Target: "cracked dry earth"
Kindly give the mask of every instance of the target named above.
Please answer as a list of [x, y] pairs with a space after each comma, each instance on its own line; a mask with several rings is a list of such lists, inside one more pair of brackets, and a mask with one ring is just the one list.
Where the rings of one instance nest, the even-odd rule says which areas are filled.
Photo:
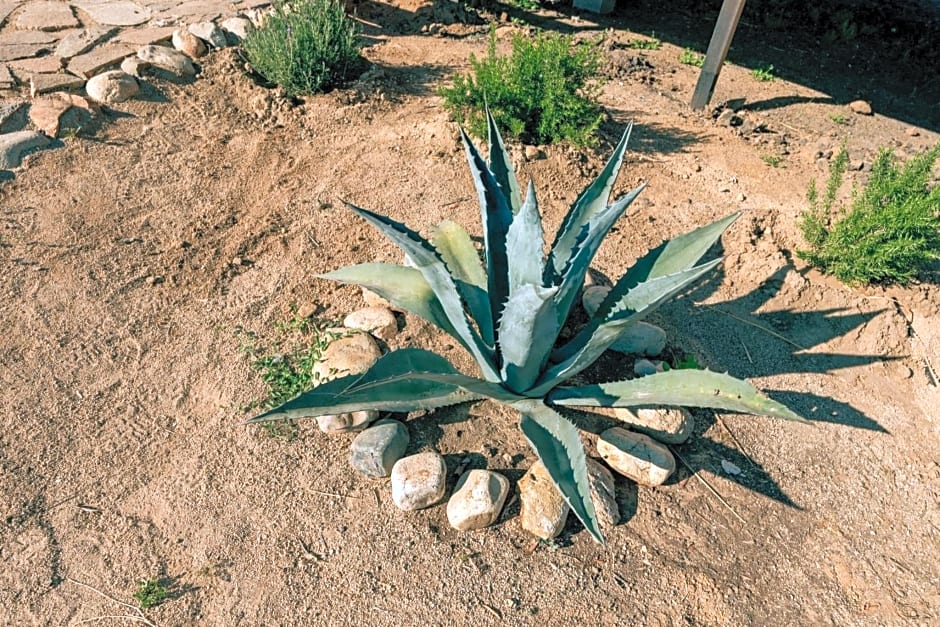
[[[742, 113], [763, 128], [748, 135], [686, 108], [696, 70], [676, 63], [681, 44], [643, 52], [642, 77], [613, 69], [601, 99], [610, 115], [596, 151], [547, 146], [544, 159], [525, 161], [514, 147], [522, 177], [534, 177], [551, 230], [630, 120], [637, 125], [618, 191], [645, 180], [649, 187], [601, 248], [595, 270], [612, 280], [647, 247], [738, 209], [745, 213], [723, 238], [721, 273], [655, 315], [673, 350], [695, 354], [703, 365], [744, 377], [811, 420], [812, 426], [696, 410], [696, 435], [677, 450], [685, 462], [667, 485], [652, 490], [617, 480], [622, 520], [600, 548], [571, 516], [557, 546], [537, 543], [518, 526], [519, 501], [512, 496], [496, 526], [467, 534], [449, 528], [443, 505], [406, 515], [392, 507], [386, 482], [362, 479], [348, 467], [349, 436], [327, 437], [309, 423], [289, 442], [244, 425], [244, 407], [267, 392], [239, 347], [238, 327], [263, 335], [299, 305], [335, 321], [363, 304], [359, 291], [312, 278], [342, 265], [373, 260], [400, 262], [399, 252], [341, 207], [345, 198], [426, 231], [442, 219], [454, 219], [479, 235], [478, 211], [455, 131], [433, 89], [486, 47], [486, 28], [460, 25], [460, 36], [425, 36], [409, 18], [437, 21], [428, 5], [382, 4], [359, 13], [378, 25], [365, 53], [374, 67], [352, 86], [290, 105], [244, 75], [235, 51], [211, 54], [194, 84], [158, 83], [167, 102], [132, 100], [108, 111], [96, 134], [69, 138], [59, 150], [36, 153], [0, 189], [0, 622], [13, 625], [129, 624], [142, 616], [158, 625], [571, 625], [932, 625], [940, 618], [940, 467], [937, 455], [940, 396], [928, 364], [940, 353], [938, 272], [907, 288], [849, 288], [804, 266], [792, 253], [802, 244], [796, 223], [810, 178], [824, 174], [825, 152], [845, 140], [854, 160], [869, 161], [877, 146], [890, 143], [908, 155], [939, 140], [930, 124], [880, 113], [860, 117], [827, 97], [825, 83], [754, 82], [745, 66], [726, 67], [714, 101], [788, 102]], [[438, 449], [452, 473], [465, 458], [517, 481], [533, 460], [511, 414], [495, 405], [481, 403], [409, 418], [410, 452]], [[409, 315], [391, 346], [430, 347], [472, 373], [470, 359], [430, 326]], [[168, 580], [172, 597], [139, 615], [133, 595], [141, 579]], [[593, 34], [612, 24], [545, 13], [553, 23]], [[631, 372], [631, 361], [612, 357], [601, 364], [609, 372]], [[771, 167], [761, 156], [779, 153], [786, 167]], [[834, 125], [831, 115], [848, 111], [850, 125]]]

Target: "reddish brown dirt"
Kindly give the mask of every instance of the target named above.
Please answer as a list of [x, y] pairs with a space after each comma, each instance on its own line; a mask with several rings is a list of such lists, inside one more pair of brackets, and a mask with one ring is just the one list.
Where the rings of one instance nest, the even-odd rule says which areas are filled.
[[[718, 277], [656, 314], [674, 349], [694, 353], [705, 365], [744, 377], [813, 420], [813, 426], [697, 411], [697, 435], [678, 450], [688, 464], [669, 485], [653, 490], [618, 482], [624, 519], [601, 548], [571, 519], [558, 548], [535, 544], [519, 527], [515, 500], [495, 527], [466, 534], [449, 528], [443, 506], [407, 515], [392, 507], [386, 483], [362, 480], [347, 466], [348, 436], [327, 437], [307, 423], [289, 443], [243, 424], [246, 404], [263, 397], [266, 389], [239, 349], [238, 327], [264, 335], [297, 304], [333, 320], [362, 305], [359, 291], [315, 279], [317, 273], [368, 260], [400, 261], [400, 253], [340, 206], [345, 198], [425, 230], [446, 217], [478, 234], [478, 211], [455, 130], [433, 89], [485, 47], [485, 28], [451, 25], [457, 37], [421, 36], [412, 5], [363, 13], [371, 22], [408, 24], [415, 35], [376, 30], [366, 54], [377, 67], [355, 86], [289, 106], [244, 75], [234, 52], [214, 54], [193, 85], [154, 84], [147, 99], [122, 105], [93, 133], [66, 140], [62, 149], [35, 154], [13, 180], [0, 185], [0, 329], [0, 615], [4, 624], [127, 623], [139, 579], [160, 576], [173, 581], [173, 598], [144, 614], [157, 625], [503, 624], [554, 625], [935, 624], [940, 617], [938, 388], [930, 383], [927, 361], [940, 353], [938, 273], [909, 288], [848, 288], [805, 267], [791, 252], [802, 244], [796, 223], [810, 178], [821, 175], [815, 152], [845, 141], [854, 159], [869, 161], [877, 146], [894, 143], [908, 154], [939, 141], [936, 133], [887, 116], [855, 116], [842, 104], [813, 101], [819, 90], [783, 80], [759, 84], [738, 64], [726, 67], [715, 100], [797, 98], [792, 104], [745, 114], [768, 129], [744, 138], [685, 106], [697, 71], [677, 63], [679, 46], [645, 52], [653, 82], [628, 73], [605, 84], [602, 101], [610, 114], [596, 152], [549, 146], [545, 160], [518, 163], [522, 176], [535, 178], [549, 231], [602, 160], [629, 119], [637, 124], [619, 191], [645, 180], [650, 186], [603, 246], [595, 268], [612, 279], [649, 246], [738, 209], [745, 213], [722, 240], [726, 261]], [[454, 469], [464, 456], [517, 479], [533, 459], [507, 410], [485, 403], [411, 419], [412, 451], [436, 447]], [[410, 317], [393, 345], [437, 350], [472, 372], [471, 361], [430, 326]], [[722, 472], [722, 459], [741, 467], [740, 478]], [[833, 113], [848, 115], [849, 125], [833, 124]], [[779, 153], [782, 168], [761, 159]]]

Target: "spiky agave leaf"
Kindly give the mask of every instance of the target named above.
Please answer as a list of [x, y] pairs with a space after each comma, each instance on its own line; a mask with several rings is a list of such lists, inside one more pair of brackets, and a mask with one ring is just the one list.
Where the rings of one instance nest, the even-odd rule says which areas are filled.
[[666, 405], [711, 408], [773, 417], [802, 422], [806, 420], [785, 406], [763, 395], [749, 383], [726, 374], [702, 370], [692, 370], [682, 369], [653, 374], [635, 379], [576, 387], [559, 386], [549, 393], [546, 400], [552, 404], [566, 406], [612, 407], [631, 407], [647, 405]]
[[554, 239], [546, 268], [546, 283], [555, 283], [569, 264], [582, 231], [595, 215], [607, 208], [611, 191], [621, 168], [633, 125], [631, 122], [627, 127], [611, 158], [597, 178], [581, 193], [564, 218]]
[[487, 279], [480, 262], [479, 256], [468, 233], [457, 223], [450, 221], [442, 221], [434, 231], [432, 242], [453, 276], [459, 292], [467, 304], [471, 315], [477, 324], [482, 339], [491, 352], [495, 352], [495, 339], [494, 326], [487, 289]]
[[489, 157], [489, 168], [504, 194], [512, 212], [517, 214], [522, 204], [519, 187], [515, 172], [494, 119], [487, 108], [486, 114], [488, 129]]
[[482, 340], [478, 332], [468, 324], [462, 300], [455, 282], [446, 265], [434, 247], [417, 233], [404, 225], [383, 216], [347, 203], [348, 207], [375, 227], [403, 250], [415, 264], [435, 294], [448, 320], [463, 344], [477, 362], [485, 379], [489, 381], [499, 381], [499, 373], [495, 366], [495, 357]]
[[251, 419], [251, 423], [283, 419], [296, 419], [365, 410], [404, 412], [431, 409], [484, 398], [490, 398], [507, 403], [523, 400], [520, 396], [510, 393], [500, 385], [461, 374], [444, 358], [429, 351], [418, 349], [399, 349], [382, 356], [364, 373], [344, 376], [323, 383], [279, 406]]
[[550, 354], [560, 328], [557, 322], [555, 299], [558, 287], [544, 288], [536, 284], [524, 284], [512, 292], [501, 317], [499, 333], [502, 366], [500, 374], [504, 383], [509, 389], [521, 394], [526, 392], [538, 378]]
[[586, 456], [578, 429], [570, 422], [537, 398], [511, 404], [521, 413], [520, 428], [546, 469], [553, 482], [566, 502], [588, 531], [599, 543], [604, 543], [591, 495], [586, 462]]

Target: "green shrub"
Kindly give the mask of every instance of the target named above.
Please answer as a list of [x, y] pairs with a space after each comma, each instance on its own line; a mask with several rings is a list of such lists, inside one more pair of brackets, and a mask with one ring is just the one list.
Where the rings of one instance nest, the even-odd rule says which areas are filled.
[[243, 43], [250, 65], [266, 79], [283, 87], [292, 96], [322, 92], [340, 84], [360, 59], [358, 29], [355, 23], [346, 16], [342, 3], [334, 0], [298, 0], [294, 2], [279, 2], [261, 27], [249, 33]]
[[832, 221], [832, 208], [848, 162], [848, 156], [844, 147], [833, 161], [824, 197], [820, 201], [814, 181], [810, 186], [808, 197], [811, 207], [803, 213], [800, 225], [810, 250], [796, 252], [800, 257], [849, 284], [881, 282], [906, 284], [933, 261], [940, 259], [940, 186], [928, 187], [934, 165], [940, 155], [940, 144], [901, 165], [890, 150], [882, 148], [873, 165], [870, 180], [863, 190], [854, 193], [850, 210], [841, 209], [839, 220]]
[[513, 36], [511, 53], [507, 56], [497, 55], [495, 31], [491, 31], [487, 56], [480, 61], [472, 54], [470, 60], [472, 71], [467, 76], [457, 76], [452, 87], [439, 89], [447, 108], [459, 123], [467, 125], [473, 135], [485, 138], [487, 131], [486, 104], [499, 125], [510, 136], [529, 144], [547, 144], [564, 140], [577, 145], [590, 145], [603, 117], [596, 99], [600, 88], [598, 80], [600, 54], [596, 47], [586, 43], [576, 44], [570, 38], [556, 34], [540, 34], [532, 40], [517, 34]]

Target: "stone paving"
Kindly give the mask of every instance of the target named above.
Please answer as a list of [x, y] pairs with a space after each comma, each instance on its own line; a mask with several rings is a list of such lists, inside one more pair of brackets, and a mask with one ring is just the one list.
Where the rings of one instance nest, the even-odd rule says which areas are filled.
[[[58, 121], [71, 108], [81, 108], [93, 116], [101, 104], [111, 105], [134, 97], [136, 81], [145, 80], [148, 70], [156, 68], [176, 77], [188, 78], [195, 73], [191, 59], [221, 45], [238, 43], [252, 25], [249, 20], [270, 4], [269, 0], [77, 0], [0, 0], [0, 153], [0, 170], [19, 167], [24, 152], [56, 144], [36, 137], [40, 134], [51, 140], [67, 130]], [[96, 81], [90, 80], [107, 72], [108, 76]]]

